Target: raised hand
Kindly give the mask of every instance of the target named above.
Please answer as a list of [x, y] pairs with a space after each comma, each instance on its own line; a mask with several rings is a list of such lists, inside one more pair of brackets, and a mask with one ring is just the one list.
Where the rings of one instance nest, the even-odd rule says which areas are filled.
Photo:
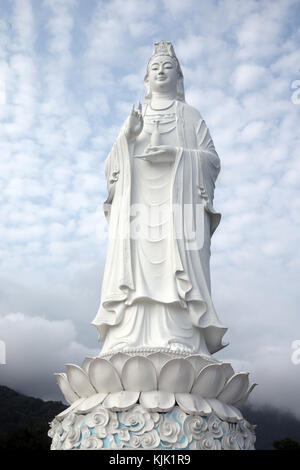
[[142, 106], [139, 102], [136, 110], [133, 104], [130, 114], [127, 120], [127, 122], [125, 132], [127, 139], [131, 141], [135, 139], [141, 132], [143, 128]]

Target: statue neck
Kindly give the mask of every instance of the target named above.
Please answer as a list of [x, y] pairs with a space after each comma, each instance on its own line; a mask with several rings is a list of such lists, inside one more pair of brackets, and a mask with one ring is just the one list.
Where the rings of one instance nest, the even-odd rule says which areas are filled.
[[156, 92], [152, 91], [151, 102], [151, 107], [154, 109], [158, 110], [162, 110], [167, 108], [171, 106], [174, 101], [176, 97], [176, 93], [174, 92]]

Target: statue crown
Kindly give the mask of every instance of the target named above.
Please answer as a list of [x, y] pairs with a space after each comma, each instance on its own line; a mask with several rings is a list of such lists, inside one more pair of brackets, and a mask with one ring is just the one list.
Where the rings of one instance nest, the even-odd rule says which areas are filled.
[[153, 54], [152, 56], [159, 55], [165, 55], [165, 54], [170, 56], [176, 58], [175, 52], [172, 43], [167, 41], [162, 40], [158, 42], [156, 42], [154, 43]]

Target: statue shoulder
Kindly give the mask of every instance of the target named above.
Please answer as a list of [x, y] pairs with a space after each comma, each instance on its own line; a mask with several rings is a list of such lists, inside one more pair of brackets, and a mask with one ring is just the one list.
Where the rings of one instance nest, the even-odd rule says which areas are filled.
[[186, 119], [188, 119], [194, 123], [194, 124], [203, 121], [203, 119], [200, 113], [197, 109], [185, 102], [183, 103], [182, 101], [181, 106], [182, 104], [183, 113]]

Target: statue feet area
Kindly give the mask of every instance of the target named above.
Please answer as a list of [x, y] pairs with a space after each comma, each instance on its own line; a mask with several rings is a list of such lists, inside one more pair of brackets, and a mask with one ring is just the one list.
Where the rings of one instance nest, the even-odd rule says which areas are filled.
[[81, 367], [70, 364], [66, 365], [66, 373], [56, 374], [58, 384], [66, 400], [71, 405], [56, 417], [51, 424], [49, 435], [52, 439], [52, 449], [217, 449], [254, 449], [255, 437], [254, 427], [245, 420], [238, 408], [243, 404], [256, 384], [250, 386], [248, 374], [243, 372], [235, 373], [230, 363], [216, 361], [211, 356], [189, 355], [180, 350], [158, 350], [146, 348], [124, 350], [93, 358], [86, 358]]

